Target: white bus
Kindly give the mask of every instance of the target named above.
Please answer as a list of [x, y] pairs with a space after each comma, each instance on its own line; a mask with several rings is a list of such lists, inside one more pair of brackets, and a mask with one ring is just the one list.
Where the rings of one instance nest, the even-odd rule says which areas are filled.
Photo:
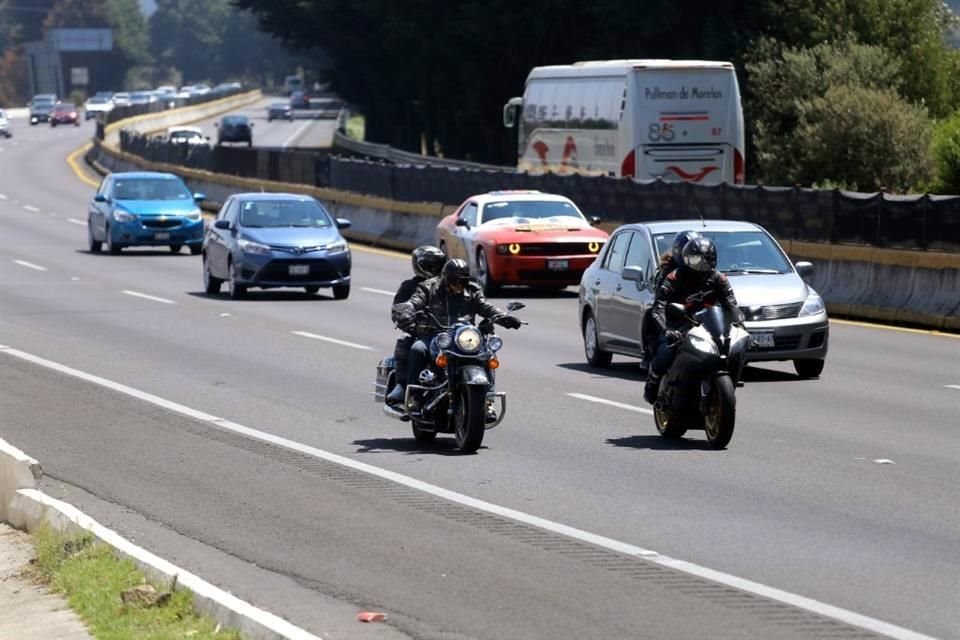
[[705, 184], [724, 182], [742, 184], [745, 178], [744, 126], [740, 94], [734, 66], [728, 62], [638, 59], [585, 62], [533, 68], [527, 79], [523, 98], [512, 98], [504, 107], [503, 118], [505, 127], [519, 126], [519, 169], [532, 173], [555, 172], [695, 182]]

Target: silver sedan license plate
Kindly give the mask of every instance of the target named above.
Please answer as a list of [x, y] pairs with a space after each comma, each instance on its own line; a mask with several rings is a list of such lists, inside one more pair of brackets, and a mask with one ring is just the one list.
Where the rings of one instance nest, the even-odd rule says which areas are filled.
[[155, 233], [154, 238], [156, 240], [167, 240], [171, 237], [169, 232], [157, 232], [159, 233]]
[[289, 275], [305, 275], [309, 274], [310, 269], [308, 265], [289, 265]]
[[774, 336], [774, 332], [755, 332], [750, 334], [752, 343], [755, 348], [773, 348], [775, 345]]
[[547, 260], [547, 269], [553, 271], [567, 270], [569, 264], [568, 260]]

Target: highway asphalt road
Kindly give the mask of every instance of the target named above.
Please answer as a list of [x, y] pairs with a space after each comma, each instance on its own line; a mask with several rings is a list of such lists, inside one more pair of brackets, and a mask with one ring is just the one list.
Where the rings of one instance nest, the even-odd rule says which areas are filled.
[[[370, 397], [375, 365], [397, 336], [389, 321], [389, 295], [410, 270], [406, 257], [359, 248], [354, 251], [353, 291], [345, 302], [292, 290], [256, 292], [243, 302], [203, 294], [199, 257], [135, 248], [115, 257], [86, 252], [85, 212], [93, 188], [76, 177], [63, 158], [83, 143], [93, 126], [78, 129], [18, 128], [13, 139], [0, 141], [0, 348], [0, 436], [42, 461], [47, 489], [162, 556], [324, 637], [508, 638], [746, 638], [873, 637], [871, 632], [835, 620], [853, 620], [895, 637], [960, 637], [960, 338], [834, 322], [827, 366], [820, 380], [798, 381], [788, 362], [750, 367], [738, 400], [737, 430], [727, 451], [710, 451], [697, 431], [678, 446], [660, 440], [641, 396], [642, 376], [633, 362], [617, 359], [608, 371], [593, 372], [584, 365], [573, 289], [564, 295], [509, 292], [529, 305], [519, 314], [531, 323], [518, 332], [505, 332], [498, 386], [509, 394], [509, 415], [474, 456], [455, 455], [445, 437], [435, 447], [417, 448], [406, 425], [383, 416]], [[60, 365], [138, 390], [123, 393], [54, 368]], [[387, 625], [361, 625], [353, 618], [360, 608], [388, 612]], [[381, 469], [378, 475], [337, 463], [331, 456]], [[664, 557], [688, 562], [683, 568], [716, 581], [674, 571]], [[138, 391], [177, 404], [158, 407]], [[485, 514], [457, 495], [486, 502]]]

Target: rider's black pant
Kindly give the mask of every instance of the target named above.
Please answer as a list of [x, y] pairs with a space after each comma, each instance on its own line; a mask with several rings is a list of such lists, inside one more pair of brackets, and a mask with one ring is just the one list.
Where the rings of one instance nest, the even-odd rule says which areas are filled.
[[416, 339], [410, 348], [407, 371], [407, 381], [415, 384], [419, 382], [419, 375], [427, 366], [430, 360], [430, 356], [428, 343], [422, 339]]
[[403, 386], [407, 384], [408, 363], [409, 355], [412, 346], [416, 340], [415, 336], [405, 335], [398, 338], [395, 345], [394, 355], [396, 378], [397, 383]]
[[676, 348], [670, 346], [664, 332], [661, 332], [657, 339], [654, 351], [654, 357], [650, 369], [656, 377], [660, 377], [667, 372], [669, 368], [676, 356]]

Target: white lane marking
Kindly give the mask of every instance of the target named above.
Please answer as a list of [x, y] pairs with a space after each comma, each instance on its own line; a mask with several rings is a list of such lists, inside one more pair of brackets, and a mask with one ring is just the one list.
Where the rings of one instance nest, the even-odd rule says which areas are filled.
[[46, 271], [49, 270], [45, 267], [21, 260], [13, 260], [14, 263], [24, 267], [38, 271]]
[[290, 333], [303, 337], [316, 340], [324, 341], [361, 350], [372, 350], [372, 347], [328, 337], [303, 331], [293, 331]]
[[945, 388], [951, 389], [960, 390], [960, 385], [945, 385]]
[[0, 200], [8, 200], [8, 196], [4, 194], [0, 193]]
[[302, 125], [292, 134], [283, 142], [282, 147], [286, 148], [294, 141], [302, 135], [308, 127], [315, 123], [313, 120], [308, 120]]
[[653, 415], [653, 410], [628, 404], [618, 402], [580, 393], [567, 393], [568, 396], [587, 401], [611, 406], [631, 411]]
[[197, 576], [134, 544], [114, 531], [105, 527], [72, 505], [53, 498], [35, 489], [21, 489], [17, 493], [43, 506], [57, 511], [72, 522], [85, 529], [116, 549], [122, 554], [150, 566], [204, 598], [211, 600], [232, 611], [244, 618], [251, 619], [271, 632], [270, 637], [290, 638], [292, 640], [321, 640], [320, 638], [265, 610], [256, 607], [217, 587]]
[[900, 640], [936, 640], [931, 637], [920, 633], [812, 599], [685, 561], [662, 555], [656, 552], [512, 509], [493, 504], [394, 472], [348, 458], [275, 435], [247, 427], [110, 380], [0, 344], [1, 352], [113, 390], [209, 424], [219, 428], [334, 463], [424, 492], [450, 501], [618, 552], [643, 558], [648, 561], [767, 598]]
[[168, 304], [176, 304], [176, 302], [171, 300], [153, 296], [146, 294], [128, 290], [123, 290], [122, 293], [131, 296], [153, 301]]
[[396, 293], [394, 292], [374, 288], [362, 287], [361, 289], [364, 291], [376, 294], [392, 296]]
[[73, 218], [69, 218], [68, 217], [67, 222], [72, 223], [78, 225], [87, 226], [87, 223], [88, 222]]
[[41, 210], [31, 205], [23, 205], [23, 209], [24, 209], [31, 212], [38, 212]]

